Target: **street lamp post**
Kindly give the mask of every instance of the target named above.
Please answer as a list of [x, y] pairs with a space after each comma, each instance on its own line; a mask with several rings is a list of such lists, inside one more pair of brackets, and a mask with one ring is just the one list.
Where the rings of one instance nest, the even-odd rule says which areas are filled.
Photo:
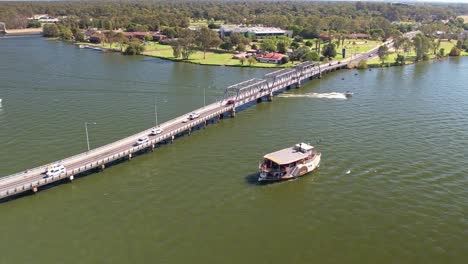
[[86, 134], [87, 146], [88, 152], [90, 149], [90, 147], [89, 138], [87, 125], [89, 124], [93, 124], [94, 125], [98, 123], [94, 122], [85, 122], [85, 128]]
[[157, 109], [156, 96], [155, 99], [155, 105], [154, 103], [155, 107], [155, 125], [158, 126], [158, 122]]

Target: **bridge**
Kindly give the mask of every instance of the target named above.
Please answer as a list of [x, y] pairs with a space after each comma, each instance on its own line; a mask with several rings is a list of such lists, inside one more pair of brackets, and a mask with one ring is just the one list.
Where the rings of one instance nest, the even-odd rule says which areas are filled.
[[42, 34], [42, 28], [34, 28], [14, 29], [6, 29], [6, 25], [4, 22], [0, 22], [0, 36], [6, 36], [4, 35], [10, 36], [21, 37], [34, 36], [38, 36]]
[[[317, 78], [321, 78], [324, 74], [347, 67], [350, 63], [376, 56], [377, 47], [367, 52], [360, 54], [350, 59], [323, 65], [313, 62], [304, 62], [291, 68], [277, 70], [267, 74], [261, 79], [252, 79], [226, 87], [222, 100], [192, 111], [200, 114], [198, 118], [191, 120], [185, 120], [188, 114], [180, 116], [161, 124], [163, 132], [157, 135], [150, 135], [151, 128], [117, 141], [65, 159], [50, 163], [54, 164], [58, 163], [66, 166], [66, 172], [52, 177], [44, 177], [49, 164], [0, 178], [0, 200], [5, 201], [23, 194], [35, 193], [49, 185], [69, 181], [73, 181], [75, 177], [104, 169], [111, 164], [126, 160], [131, 160], [135, 155], [150, 151], [154, 151], [157, 146], [167, 143], [171, 143], [178, 137], [191, 134], [193, 130], [204, 128], [211, 123], [217, 122], [226, 117], [235, 117], [237, 108], [251, 102], [260, 102], [264, 100], [272, 101], [274, 95], [291, 87], [300, 88], [303, 82]], [[135, 145], [136, 140], [147, 135], [150, 141], [140, 145]], [[391, 41], [383, 44], [390, 45]]]

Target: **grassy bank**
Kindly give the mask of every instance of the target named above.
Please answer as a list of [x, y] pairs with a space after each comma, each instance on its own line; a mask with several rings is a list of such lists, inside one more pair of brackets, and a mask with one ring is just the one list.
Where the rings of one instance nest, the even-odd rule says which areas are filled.
[[[396, 66], [395, 61], [397, 57], [398, 54], [396, 52], [393, 52], [389, 54], [387, 59], [383, 65], [379, 57], [377, 57], [369, 60], [367, 62], [368, 67]], [[438, 50], [442, 48], [446, 49], [445, 50], [445, 56], [448, 56], [449, 53], [452, 48], [456, 45], [456, 41], [454, 40], [451, 41], [443, 40]], [[416, 61], [416, 53], [413, 49], [412, 51], [407, 53], [401, 52], [399, 54], [405, 56], [405, 64], [414, 64]], [[432, 51], [428, 53], [429, 59], [435, 59], [438, 57], [432, 52], [434, 51]], [[462, 56], [468, 56], [468, 52], [462, 50], [461, 55]]]

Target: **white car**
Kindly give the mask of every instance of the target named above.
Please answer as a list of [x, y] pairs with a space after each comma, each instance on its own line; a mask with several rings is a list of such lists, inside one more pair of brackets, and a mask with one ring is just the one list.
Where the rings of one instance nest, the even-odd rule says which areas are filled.
[[186, 123], [190, 120], [189, 117], [187, 117], [183, 119], [182, 122], [182, 123]]
[[163, 129], [162, 131], [162, 128], [158, 127], [154, 128], [151, 130], [150, 136], [151, 135], [156, 135], [162, 133]]
[[66, 168], [61, 164], [54, 164], [50, 166], [49, 166], [47, 171], [46, 174], [45, 178], [50, 177], [52, 177], [57, 176], [61, 174], [66, 173]]
[[141, 145], [149, 141], [149, 138], [147, 137], [142, 137], [138, 139], [135, 143], [136, 146]]
[[200, 115], [197, 113], [195, 112], [193, 112], [189, 114], [188, 118], [191, 120], [192, 120], [199, 117]]

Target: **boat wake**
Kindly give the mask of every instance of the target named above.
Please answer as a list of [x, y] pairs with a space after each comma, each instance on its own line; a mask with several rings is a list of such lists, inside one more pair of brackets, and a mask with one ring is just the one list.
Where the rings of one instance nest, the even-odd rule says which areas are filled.
[[282, 94], [278, 95], [278, 97], [287, 98], [316, 98], [335, 99], [346, 99], [348, 98], [345, 93], [331, 92], [333, 93], [315, 93], [295, 94]]

